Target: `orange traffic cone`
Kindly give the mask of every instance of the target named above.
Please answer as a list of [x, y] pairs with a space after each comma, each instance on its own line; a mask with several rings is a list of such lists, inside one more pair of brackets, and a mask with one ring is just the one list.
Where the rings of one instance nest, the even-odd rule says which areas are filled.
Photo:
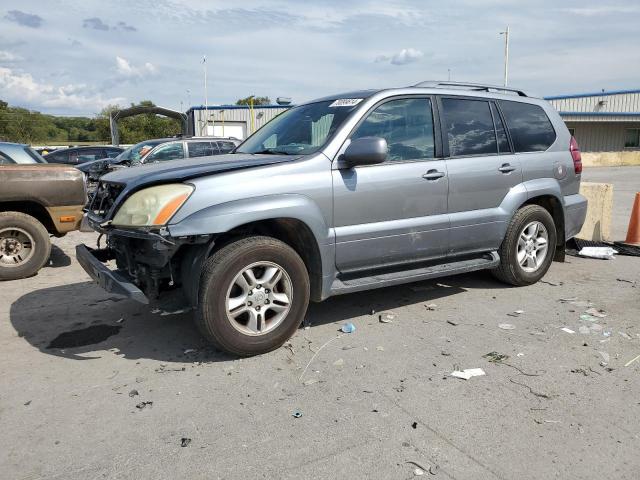
[[628, 230], [625, 243], [636, 245], [640, 245], [640, 192], [637, 192], [635, 198], [634, 205], [632, 211], [629, 223]]

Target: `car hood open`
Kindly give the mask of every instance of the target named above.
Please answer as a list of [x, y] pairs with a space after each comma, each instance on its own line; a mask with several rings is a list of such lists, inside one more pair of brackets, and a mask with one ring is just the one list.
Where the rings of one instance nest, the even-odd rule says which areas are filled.
[[130, 191], [142, 185], [184, 181], [189, 179], [233, 170], [252, 168], [280, 163], [289, 162], [299, 159], [299, 155], [232, 154], [231, 154], [168, 161], [119, 170], [107, 174], [102, 177], [101, 181], [126, 185], [126, 190]]

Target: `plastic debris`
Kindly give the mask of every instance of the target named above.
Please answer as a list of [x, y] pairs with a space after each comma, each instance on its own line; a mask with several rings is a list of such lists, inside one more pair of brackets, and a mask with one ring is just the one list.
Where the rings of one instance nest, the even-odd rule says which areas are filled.
[[509, 316], [517, 317], [524, 313], [524, 310], [516, 310], [516, 311], [509, 313], [506, 314]]
[[563, 303], [568, 303], [572, 302], [577, 301], [577, 297], [571, 297], [567, 298], [560, 298], [559, 301]]
[[498, 325], [499, 328], [505, 330], [512, 330], [516, 328], [515, 325], [507, 323], [502, 323]]
[[135, 389], [134, 389], [130, 391], [128, 395], [129, 395], [129, 397], [139, 396], [139, 392]]
[[319, 380], [314, 378], [315, 379], [310, 379], [303, 382], [304, 387], [305, 386], [308, 386], [319, 382]]
[[147, 406], [151, 407], [153, 405], [153, 401], [144, 401], [139, 403], [135, 406], [140, 410], [142, 410], [146, 408]]
[[122, 323], [124, 321], [124, 317], [120, 317], [117, 321], [116, 319], [116, 323]]
[[601, 318], [605, 318], [607, 315], [605, 311], [600, 309], [592, 308], [586, 309], [585, 313], [594, 317]]
[[342, 326], [341, 331], [344, 333], [349, 333], [347, 334], [353, 333], [356, 329], [355, 325], [353, 323], [349, 322]]
[[524, 355], [524, 353], [520, 352], [515, 356], [519, 357], [523, 357]]
[[196, 349], [190, 348], [192, 349], [188, 349], [184, 350], [183, 354], [187, 355], [188, 354], [192, 353], [197, 352], [197, 349]]
[[184, 437], [182, 438], [181, 439], [181, 447], [186, 447], [190, 444], [192, 440], [189, 438]]
[[384, 351], [384, 347], [382, 346], [377, 346], [376, 349], [378, 351]]
[[610, 355], [606, 352], [602, 351], [598, 351], [598, 352], [602, 358], [605, 363], [608, 364], [610, 360]]
[[603, 334], [603, 336], [608, 337], [612, 336], [611, 335], [611, 331], [604, 331]]
[[299, 418], [303, 416], [302, 412], [298, 410], [295, 410], [292, 414], [292, 416], [295, 418]]
[[335, 366], [343, 366], [344, 364], [344, 360], [341, 358], [332, 363]]
[[499, 363], [509, 358], [509, 356], [505, 354], [501, 354], [495, 351], [493, 351], [483, 355], [483, 359], [484, 358], [488, 359], [489, 362], [495, 363]]
[[575, 331], [570, 329], [566, 327], [564, 327], [560, 329], [565, 332], [570, 334], [574, 334], [575, 332]]
[[438, 307], [437, 304], [431, 303], [433, 304], [429, 304], [425, 305], [425, 308], [430, 311], [435, 311], [437, 308]]
[[421, 476], [425, 474], [425, 471], [420, 468], [418, 468], [416, 467], [413, 472], [414, 474], [414, 476]]
[[580, 320], [593, 322], [597, 321], [597, 318], [591, 315], [585, 313], [580, 315]]
[[393, 312], [382, 312], [379, 316], [379, 322], [382, 323], [392, 323], [396, 316]]
[[462, 371], [457, 370], [449, 374], [454, 377], [459, 378], [466, 380], [470, 379], [471, 377], [478, 376], [482, 376], [487, 374], [480, 368], [474, 368], [470, 369], [466, 369]]
[[610, 247], [583, 247], [577, 254], [584, 257], [609, 260], [614, 259], [614, 255], [619, 252]]
[[624, 366], [627, 367], [639, 359], [640, 359], [640, 355], [637, 356], [627, 362]]

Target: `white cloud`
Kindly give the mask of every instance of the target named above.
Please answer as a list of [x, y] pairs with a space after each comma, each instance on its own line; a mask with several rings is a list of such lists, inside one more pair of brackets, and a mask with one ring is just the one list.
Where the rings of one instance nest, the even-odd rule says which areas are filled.
[[116, 55], [116, 69], [118, 74], [124, 77], [133, 78], [138, 78], [155, 75], [157, 72], [157, 68], [152, 64], [148, 62], [144, 63], [141, 67], [136, 67], [132, 65], [129, 61], [122, 57]]
[[0, 50], [0, 62], [13, 62], [18, 61], [23, 59], [19, 56], [12, 53], [8, 51]]
[[123, 103], [127, 100], [121, 97], [113, 98], [104, 98], [101, 94], [93, 92], [84, 84], [70, 84], [57, 86], [39, 81], [33, 78], [31, 74], [22, 72], [16, 72], [9, 68], [0, 67], [0, 89], [3, 93], [3, 99], [11, 104], [28, 105], [37, 107], [58, 108], [75, 111], [91, 111], [96, 112], [109, 105]]
[[396, 53], [392, 55], [380, 55], [376, 57], [374, 61], [377, 63], [384, 62], [388, 62], [394, 65], [403, 65], [415, 62], [420, 60], [424, 55], [422, 51], [411, 48], [405, 48]]

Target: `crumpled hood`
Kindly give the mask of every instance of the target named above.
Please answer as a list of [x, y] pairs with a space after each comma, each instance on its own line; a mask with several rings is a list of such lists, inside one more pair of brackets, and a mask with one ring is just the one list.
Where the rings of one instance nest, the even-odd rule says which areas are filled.
[[102, 176], [101, 181], [124, 184], [129, 192], [143, 185], [183, 181], [193, 178], [234, 170], [252, 168], [297, 160], [301, 156], [285, 155], [243, 154], [229, 154], [222, 155], [176, 160], [138, 166], [115, 171]]

